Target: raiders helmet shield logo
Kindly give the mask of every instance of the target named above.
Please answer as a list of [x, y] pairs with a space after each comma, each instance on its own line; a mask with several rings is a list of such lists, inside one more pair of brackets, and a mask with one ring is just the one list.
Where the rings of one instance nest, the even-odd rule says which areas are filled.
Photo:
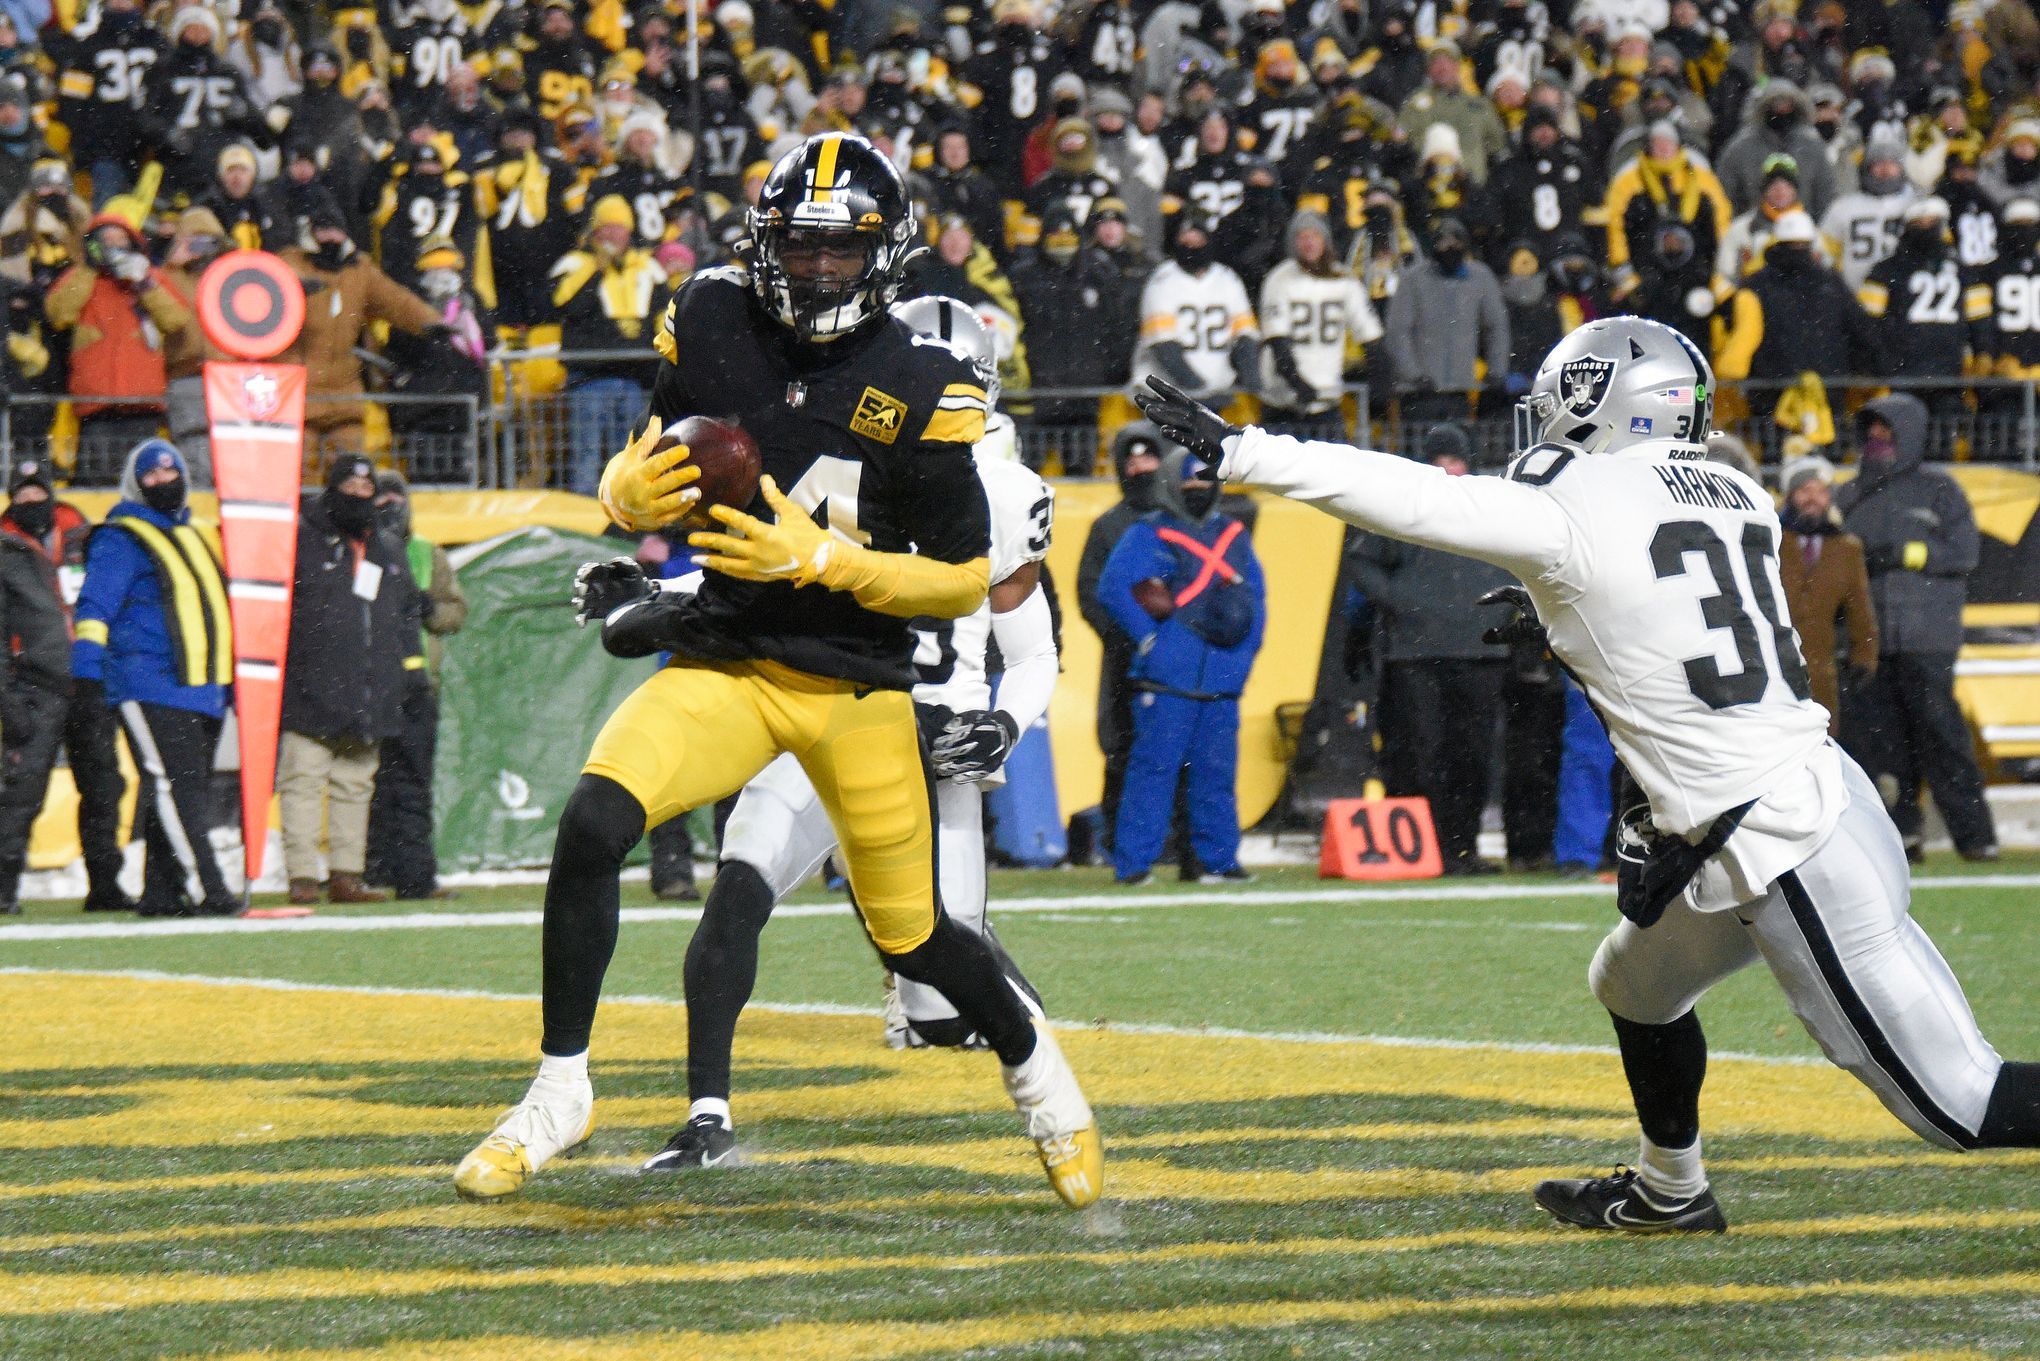
[[1584, 417], [1594, 412], [1605, 399], [1616, 362], [1589, 356], [1568, 362], [1561, 367], [1558, 399], [1564, 410], [1573, 416]]

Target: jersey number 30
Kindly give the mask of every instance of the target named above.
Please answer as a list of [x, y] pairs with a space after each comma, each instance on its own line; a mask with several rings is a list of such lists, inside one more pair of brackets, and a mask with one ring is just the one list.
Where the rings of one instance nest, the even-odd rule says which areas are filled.
[[[1771, 682], [1756, 623], [1748, 611], [1730, 559], [1729, 547], [1712, 527], [1702, 521], [1674, 521], [1660, 525], [1651, 542], [1651, 557], [1657, 579], [1664, 580], [1686, 575], [1688, 554], [1702, 555], [1718, 592], [1699, 601], [1707, 630], [1728, 629], [1734, 639], [1740, 670], [1725, 676], [1713, 655], [1688, 659], [1684, 664], [1692, 694], [1715, 710], [1759, 701]], [[1781, 610], [1773, 584], [1773, 539], [1763, 525], [1746, 524], [1740, 543], [1747, 579], [1763, 619], [1770, 627], [1779, 667], [1790, 693], [1803, 701], [1811, 696], [1807, 673], [1793, 630]]]

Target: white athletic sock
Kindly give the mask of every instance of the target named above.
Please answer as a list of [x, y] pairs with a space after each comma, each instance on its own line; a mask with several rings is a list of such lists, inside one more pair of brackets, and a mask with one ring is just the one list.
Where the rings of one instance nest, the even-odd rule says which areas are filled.
[[1037, 1043], [1027, 1059], [1017, 1066], [1002, 1066], [1002, 1071], [1009, 1094], [1018, 1101], [1037, 1101], [1045, 1097], [1054, 1078], [1063, 1065], [1058, 1062], [1060, 1051], [1045, 1026], [1036, 1025]]
[[725, 1129], [733, 1129], [730, 1106], [727, 1098], [699, 1098], [690, 1103], [689, 1121], [705, 1115], [714, 1116]]
[[1646, 1136], [1640, 1136], [1640, 1150], [1637, 1169], [1644, 1186], [1657, 1200], [1668, 1202], [1687, 1200], [1700, 1194], [1708, 1185], [1701, 1159], [1701, 1142], [1697, 1136], [1691, 1146], [1681, 1149], [1667, 1149], [1657, 1146]]
[[575, 1055], [567, 1056], [542, 1055], [538, 1076], [539, 1080], [577, 1085], [588, 1082], [588, 1051], [584, 1050]]

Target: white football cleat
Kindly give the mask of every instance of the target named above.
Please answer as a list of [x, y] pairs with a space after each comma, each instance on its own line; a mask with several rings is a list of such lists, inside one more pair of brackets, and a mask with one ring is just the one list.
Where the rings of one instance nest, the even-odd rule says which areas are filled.
[[914, 1032], [906, 1016], [899, 989], [897, 975], [888, 970], [884, 976], [884, 985], [882, 1011], [885, 1043], [889, 1049], [900, 1050], [925, 1047], [925, 1043]]
[[1036, 1019], [1037, 1047], [1022, 1066], [1001, 1068], [1007, 1091], [1025, 1120], [1029, 1137], [1035, 1144], [1055, 1193], [1071, 1208], [1084, 1208], [1098, 1200], [1103, 1188], [1102, 1140], [1094, 1115], [1066, 1059], [1046, 1024]]
[[466, 1200], [488, 1202], [502, 1199], [518, 1192], [528, 1179], [554, 1158], [579, 1148], [592, 1134], [593, 1086], [585, 1077], [576, 1082], [542, 1075], [534, 1080], [523, 1100], [500, 1119], [494, 1131], [464, 1158], [455, 1172], [455, 1191]]

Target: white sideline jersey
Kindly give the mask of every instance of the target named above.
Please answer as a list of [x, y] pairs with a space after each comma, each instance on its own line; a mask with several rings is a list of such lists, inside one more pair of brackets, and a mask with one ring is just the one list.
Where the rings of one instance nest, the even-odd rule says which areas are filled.
[[[1274, 268], [1261, 285], [1260, 328], [1263, 339], [1287, 338], [1290, 342], [1301, 378], [1319, 393], [1312, 410], [1325, 410], [1337, 405], [1349, 338], [1363, 346], [1379, 339], [1384, 332], [1365, 291], [1356, 278], [1343, 270], [1331, 275], [1313, 274], [1291, 259]], [[1264, 397], [1279, 407], [1296, 407], [1295, 396], [1276, 370], [1271, 350], [1264, 347], [1260, 360]]]
[[1182, 346], [1188, 365], [1199, 375], [1204, 391], [1236, 387], [1230, 349], [1241, 335], [1258, 335], [1255, 313], [1240, 277], [1225, 265], [1213, 263], [1199, 276], [1192, 276], [1171, 259], [1158, 266], [1142, 290], [1139, 342], [1131, 375], [1135, 390], [1145, 390], [1145, 380], [1152, 375], [1167, 377], [1151, 358], [1153, 345], [1172, 342]]
[[[941, 705], [959, 713], [992, 708], [986, 658], [993, 623], [989, 598], [969, 615], [953, 620], [916, 619], [912, 629], [915, 640], [914, 662], [921, 679], [912, 692], [917, 703]], [[977, 472], [985, 490], [990, 522], [989, 580], [997, 585], [1028, 564], [1041, 561], [1049, 550], [1053, 526], [1054, 494], [1050, 486], [1023, 464], [977, 457]]]
[[1755, 482], [1685, 444], [1653, 439], [1610, 454], [1587, 455], [1562, 444], [1539, 444], [1515, 459], [1506, 477], [1454, 477], [1394, 455], [1278, 436], [1250, 428], [1225, 459], [1224, 477], [1284, 493], [1371, 531], [1489, 561], [1515, 574], [1529, 591], [1555, 653], [1585, 686], [1621, 759], [1645, 794], [1659, 830], [1694, 840], [1722, 811], [1760, 800], [1692, 891], [1701, 910], [1718, 910], [1761, 896], [1773, 879], [1807, 859], [1833, 829], [1847, 800], [1837, 751], [1827, 742], [1827, 712], [1811, 698], [1799, 643], [1787, 614], [1777, 563], [1780, 528], [1771, 498]]

